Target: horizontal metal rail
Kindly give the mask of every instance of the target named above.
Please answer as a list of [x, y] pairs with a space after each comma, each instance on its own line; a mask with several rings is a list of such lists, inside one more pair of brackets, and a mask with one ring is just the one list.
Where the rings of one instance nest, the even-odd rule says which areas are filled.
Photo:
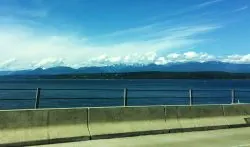
[[213, 96], [209, 97], [201, 96], [194, 96], [194, 98], [199, 99], [205, 99], [203, 98], [208, 99], [217, 99], [230, 98], [230, 96]]
[[235, 90], [238, 92], [248, 92], [249, 94], [250, 90]]
[[120, 100], [123, 98], [40, 98], [40, 100]]
[[73, 90], [78, 91], [82, 90], [83, 91], [88, 91], [86, 90], [91, 91], [121, 91], [124, 89], [85, 89], [87, 88], [83, 89], [46, 89], [48, 88], [45, 89], [41, 88], [41, 90], [52, 91], [56, 91], [56, 90], [60, 91], [58, 90], [62, 91], [60, 90], [65, 91], [69, 91]]
[[20, 98], [13, 98], [15, 99], [11, 98], [0, 98], [1, 101], [23, 101], [21, 100], [26, 101], [33, 101], [35, 99], [31, 99], [29, 98], [30, 99]]
[[159, 97], [148, 97], [144, 96], [146, 97], [131, 97], [128, 99], [171, 99], [172, 98], [174, 99], [177, 98], [175, 99], [179, 98], [183, 98], [187, 99], [190, 97], [163, 97], [165, 96]]
[[231, 91], [231, 89], [192, 89], [195, 91], [226, 91], [224, 92], [228, 91]]
[[183, 91], [187, 91], [188, 93], [188, 89], [184, 90], [185, 89], [178, 89], [180, 90], [176, 89], [127, 89], [130, 91], [139, 91], [137, 92], [144, 91], [157, 91], [155, 92], [160, 91], [170, 91], [174, 92]]
[[0, 89], [0, 91], [30, 91], [35, 90], [37, 89]]
[[[117, 91], [115, 90], [119, 91], [124, 89], [120, 88], [95, 88], [97, 89], [93, 88], [39, 88], [42, 90], [53, 90], [51, 91], [58, 90], [66, 90], [64, 91], [71, 90], [77, 90], [75, 91], [82, 90], [88, 90], [105, 91], [103, 90], [112, 91]], [[147, 89], [131, 88], [126, 88], [130, 91], [187, 91], [190, 89]], [[1, 92], [3, 89], [3, 91], [14, 90], [22, 91], [31, 90], [38, 90], [35, 88], [26, 89], [16, 88], [0, 88]], [[192, 89], [195, 91], [231, 91], [231, 89]], [[250, 89], [235, 89], [235, 91], [240, 92], [250, 92]]]
[[250, 99], [250, 95], [249, 97], [240, 97], [240, 99]]

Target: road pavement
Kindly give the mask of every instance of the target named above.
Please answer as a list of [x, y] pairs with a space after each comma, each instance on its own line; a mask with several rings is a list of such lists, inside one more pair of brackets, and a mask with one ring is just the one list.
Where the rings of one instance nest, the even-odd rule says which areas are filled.
[[227, 129], [221, 130], [205, 131], [199, 132], [177, 133], [171, 134], [155, 135], [141, 136], [135, 137], [119, 138], [113, 139], [95, 140], [78, 142], [48, 145], [39, 146], [42, 147], [97, 147], [168, 147], [166, 146], [173, 147], [250, 147], [250, 127], [246, 128]]

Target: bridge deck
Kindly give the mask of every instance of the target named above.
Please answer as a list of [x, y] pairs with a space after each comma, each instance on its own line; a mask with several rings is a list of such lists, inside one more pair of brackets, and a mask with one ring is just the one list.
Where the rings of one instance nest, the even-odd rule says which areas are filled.
[[164, 147], [168, 146], [181, 147], [234, 147], [250, 147], [250, 127], [246, 128], [242, 128], [230, 129], [199, 132], [178, 133], [174, 134], [155, 135], [134, 137], [102, 140], [96, 140], [79, 142], [59, 144], [49, 145], [45, 145], [42, 147], [55, 147], [70, 146], [75, 147], [79, 146], [90, 147], [142, 147]]

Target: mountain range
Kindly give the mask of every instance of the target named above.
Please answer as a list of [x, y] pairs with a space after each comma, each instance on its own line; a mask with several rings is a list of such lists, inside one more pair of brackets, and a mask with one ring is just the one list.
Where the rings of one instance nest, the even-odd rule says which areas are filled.
[[98, 66], [87, 67], [83, 67], [76, 69], [70, 67], [60, 66], [45, 69], [39, 68], [31, 70], [27, 70], [7, 71], [0, 71], [0, 75], [50, 75], [71, 74], [92, 73], [114, 73], [135, 72], [151, 71], [172, 72], [190, 72], [211, 71], [227, 72], [236, 73], [250, 73], [250, 64], [237, 64], [213, 61], [209, 61], [211, 62], [202, 62], [204, 63], [196, 62], [176, 63], [172, 63], [164, 65], [149, 64], [147, 65], [126, 65], [122, 64], [109, 66], [96, 67]]

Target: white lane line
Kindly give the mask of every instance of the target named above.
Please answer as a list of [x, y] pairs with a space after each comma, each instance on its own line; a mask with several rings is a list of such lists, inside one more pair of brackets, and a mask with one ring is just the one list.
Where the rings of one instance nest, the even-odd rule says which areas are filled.
[[244, 144], [240, 145], [232, 146], [233, 147], [249, 147], [250, 145], [250, 144]]

